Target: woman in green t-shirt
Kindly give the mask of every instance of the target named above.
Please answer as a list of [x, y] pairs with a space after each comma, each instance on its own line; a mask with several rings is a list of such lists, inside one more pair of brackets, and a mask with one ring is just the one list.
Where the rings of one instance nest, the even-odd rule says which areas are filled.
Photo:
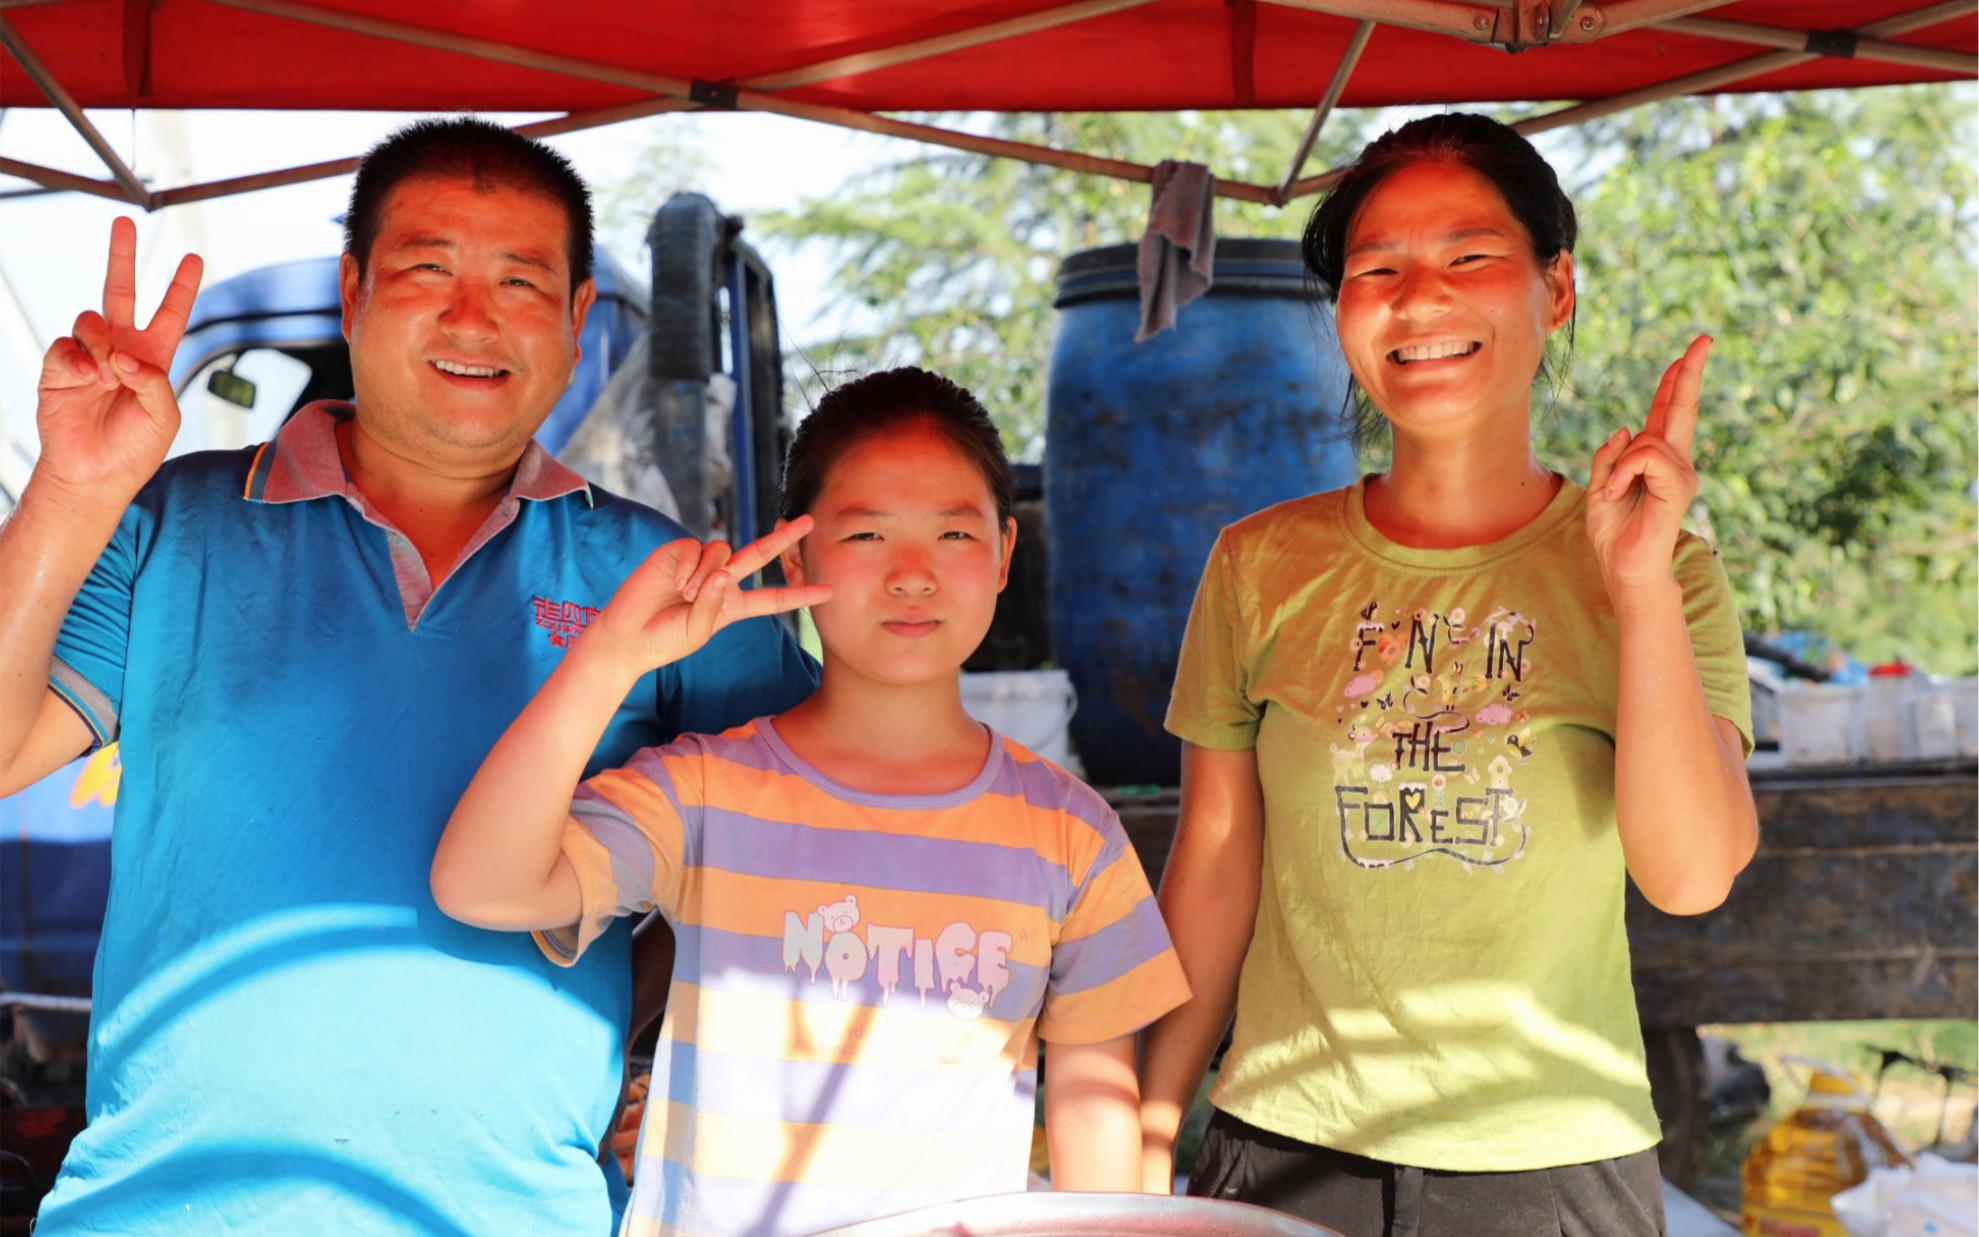
[[1755, 849], [1758, 829], [1744, 769], [1750, 726], [1742, 646], [1730, 589], [1712, 550], [1679, 525], [1698, 487], [1690, 453], [1709, 338], [1699, 338], [1667, 372], [1639, 431], [1621, 429], [1596, 453], [1586, 489], [1543, 468], [1531, 448], [1530, 398], [1550, 335], [1573, 322], [1575, 213], [1552, 170], [1520, 134], [1483, 116], [1450, 114], [1415, 121], [1371, 143], [1315, 212], [1303, 240], [1308, 267], [1333, 298], [1338, 339], [1360, 394], [1392, 432], [1392, 466], [1349, 487], [1279, 505], [1225, 528], [1212, 551], [1189, 623], [1167, 725], [1184, 743], [1181, 820], [1160, 897], [1195, 998], [1145, 1032], [1142, 1069], [1147, 1185], [1165, 1188], [1178, 1123], [1235, 1008], [1233, 1041], [1210, 1099], [1217, 1110], [1190, 1179], [1191, 1192], [1269, 1205], [1362, 1237], [1660, 1233], [1664, 1229], [1652, 1110], [1630, 980], [1622, 901], [1627, 879], [1664, 911], [1695, 914], [1717, 906]]

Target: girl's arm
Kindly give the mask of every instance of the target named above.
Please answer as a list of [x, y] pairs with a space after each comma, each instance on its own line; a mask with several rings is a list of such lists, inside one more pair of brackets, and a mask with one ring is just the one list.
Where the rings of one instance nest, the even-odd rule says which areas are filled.
[[738, 584], [803, 536], [811, 522], [802, 516], [730, 557], [726, 545], [682, 539], [664, 546], [634, 570], [497, 743], [463, 794], [439, 842], [430, 877], [433, 896], [441, 911], [464, 922], [491, 929], [530, 930], [564, 927], [576, 922], [582, 911], [575, 875], [560, 851], [563, 827], [582, 773], [613, 714], [644, 673], [687, 656], [728, 623], [828, 601], [831, 589], [821, 586], [744, 590]]
[[561, 663], [489, 753], [457, 805], [442, 836], [431, 870], [431, 889], [437, 905], [447, 915], [478, 927], [501, 930], [532, 930], [564, 927], [576, 922], [582, 910], [576, 877], [560, 848], [573, 793], [600, 736], [642, 672], [607, 655], [603, 645], [589, 642], [588, 633], [574, 643]]
[[1720, 905], [1758, 845], [1757, 821], [1736, 726], [1711, 714], [1697, 666], [1673, 561], [1681, 521], [1698, 489], [1691, 459], [1699, 387], [1711, 340], [1701, 336], [1666, 373], [1641, 433], [1620, 430], [1596, 453], [1588, 490], [1587, 525], [1621, 631], [1615, 791], [1618, 827], [1629, 873], [1648, 901], [1670, 914], [1700, 914]]
[[1140, 1085], [1143, 1190], [1163, 1194], [1172, 1192], [1174, 1144], [1179, 1127], [1232, 1017], [1242, 963], [1250, 944], [1260, 893], [1264, 811], [1255, 750], [1219, 751], [1184, 742], [1179, 824], [1163, 875], [1157, 902], [1167, 923], [1189, 925], [1172, 940], [1193, 996], [1142, 1033]]
[[1053, 1189], [1069, 1191], [1139, 1192], [1141, 1188], [1139, 1094], [1134, 1067], [1134, 1036], [1130, 1034], [1095, 1044], [1050, 1043], [1046, 1050], [1045, 1109], [1046, 1134]]

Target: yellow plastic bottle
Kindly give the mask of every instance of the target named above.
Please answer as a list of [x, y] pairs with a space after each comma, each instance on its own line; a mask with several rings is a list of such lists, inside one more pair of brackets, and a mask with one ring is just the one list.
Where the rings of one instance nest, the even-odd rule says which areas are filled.
[[1833, 1195], [1865, 1180], [1874, 1168], [1909, 1164], [1909, 1157], [1870, 1111], [1867, 1099], [1840, 1073], [1817, 1070], [1811, 1076], [1805, 1101], [1795, 1112], [1775, 1126], [1745, 1160], [1742, 1171], [1742, 1230], [1745, 1237], [1848, 1237], [1829, 1204]]

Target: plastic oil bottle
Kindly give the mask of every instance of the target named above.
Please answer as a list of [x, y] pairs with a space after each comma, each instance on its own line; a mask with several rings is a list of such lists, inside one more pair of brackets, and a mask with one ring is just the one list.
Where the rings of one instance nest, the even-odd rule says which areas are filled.
[[1774, 1127], [1745, 1160], [1742, 1171], [1742, 1231], [1745, 1237], [1848, 1237], [1829, 1204], [1833, 1195], [1865, 1180], [1872, 1169], [1908, 1164], [1910, 1158], [1869, 1110], [1869, 1102], [1839, 1070], [1824, 1066], [1812, 1072], [1805, 1100], [1797, 1110]]

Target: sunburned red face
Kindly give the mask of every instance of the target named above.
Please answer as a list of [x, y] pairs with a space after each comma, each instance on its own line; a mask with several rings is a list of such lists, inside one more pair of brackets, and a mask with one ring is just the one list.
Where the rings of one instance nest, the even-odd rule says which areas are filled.
[[829, 669], [834, 665], [872, 681], [907, 685], [954, 675], [987, 633], [999, 594], [1007, 579], [1015, 523], [1000, 525], [993, 496], [978, 469], [936, 431], [920, 429], [862, 442], [835, 462], [811, 509], [817, 524], [798, 554], [786, 557], [786, 571], [800, 573], [804, 582], [829, 584], [834, 598], [813, 611]]
[[479, 188], [467, 179], [415, 178], [395, 187], [385, 201], [380, 228], [361, 279], [352, 258], [344, 257], [343, 292], [360, 419], [368, 433], [422, 458], [450, 460], [518, 452], [567, 387], [578, 353], [577, 340], [594, 293], [588, 281], [572, 295], [567, 247], [568, 223], [561, 205], [543, 195], [507, 188]]
[[1533, 254], [1530, 238], [1490, 181], [1465, 165], [1420, 161], [1392, 174], [1366, 198], [1350, 227], [1335, 320], [1341, 346], [1356, 381], [1400, 432], [1436, 432], [1484, 418], [1524, 417], [1547, 336], [1570, 318], [1573, 302], [1571, 255], [1544, 266]]

